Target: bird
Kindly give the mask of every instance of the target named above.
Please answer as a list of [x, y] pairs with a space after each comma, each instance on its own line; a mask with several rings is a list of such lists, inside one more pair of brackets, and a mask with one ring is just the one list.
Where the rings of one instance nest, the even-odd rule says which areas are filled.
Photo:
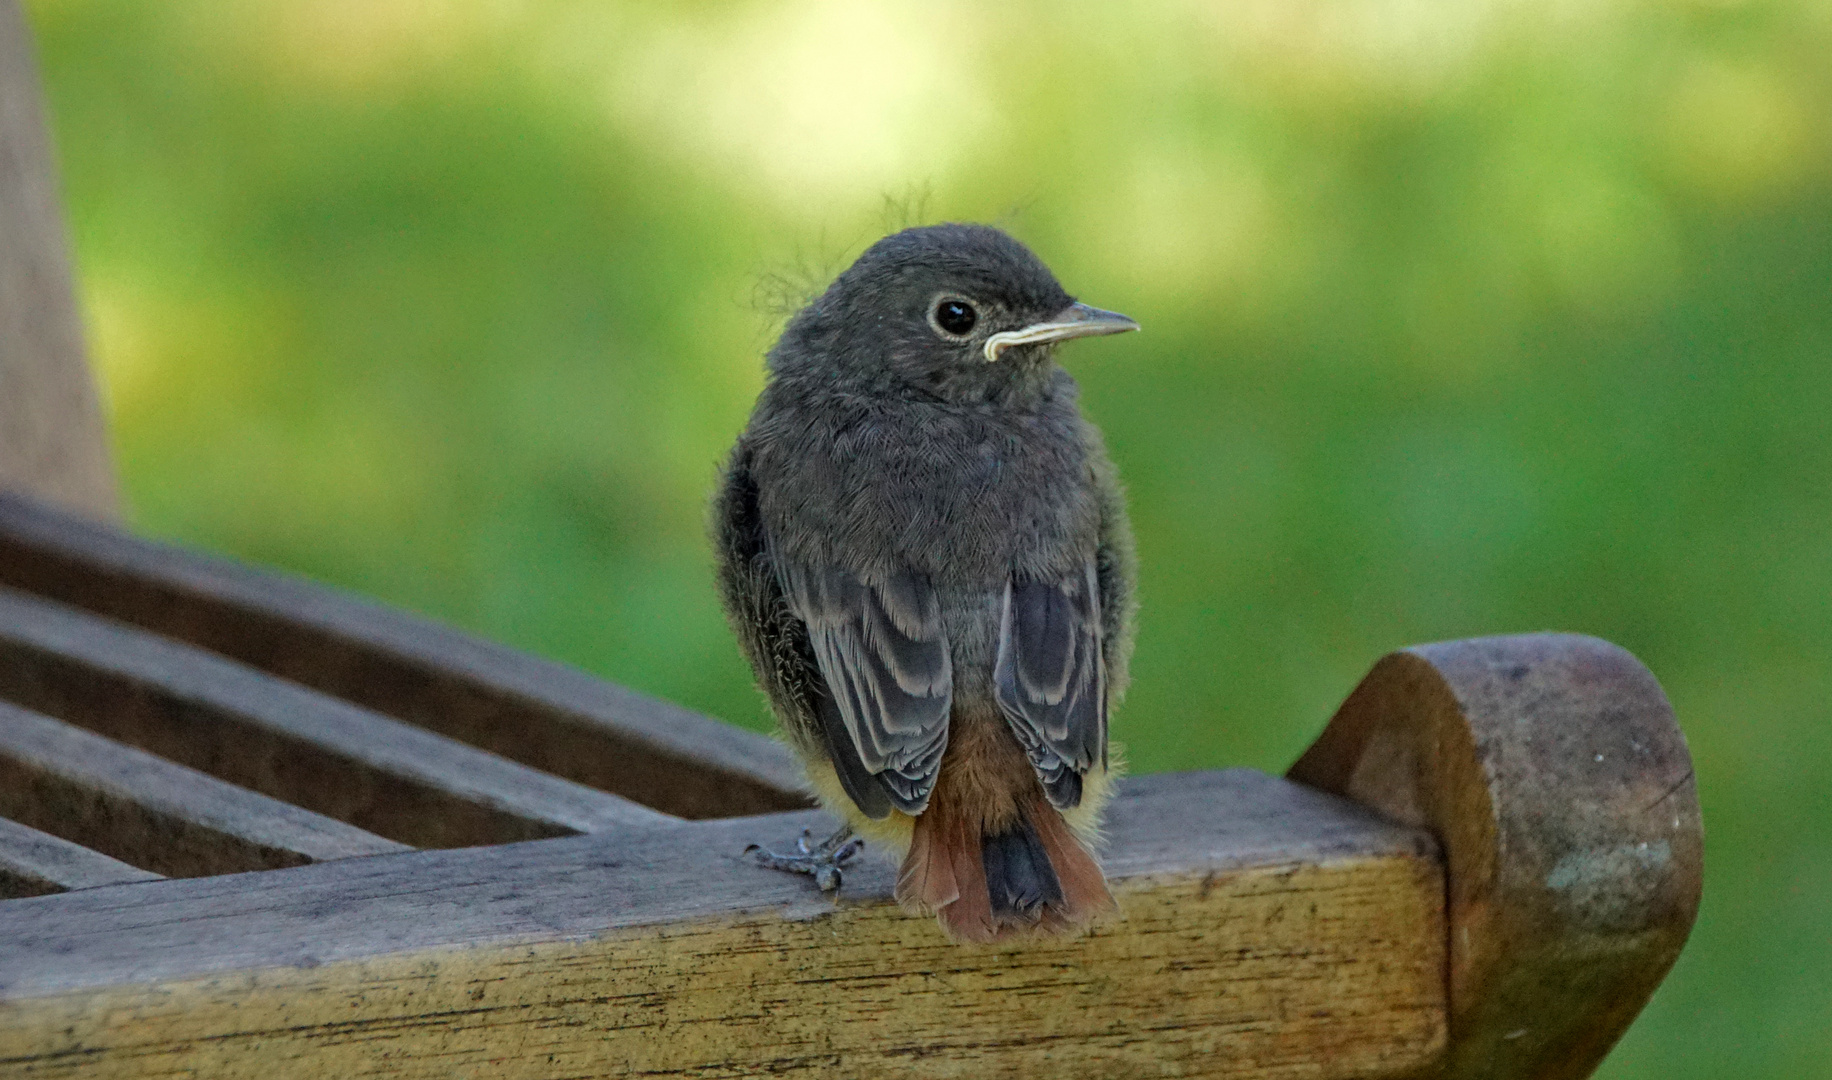
[[1122, 489], [1099, 430], [1080, 413], [1077, 383], [1055, 360], [1061, 342], [1139, 329], [1132, 318], [1077, 302], [1031, 249], [995, 226], [951, 223], [905, 229], [878, 240], [789, 321], [766, 357], [766, 383], [724, 467], [710, 515], [720, 597], [738, 642], [821, 803], [847, 823], [829, 842], [786, 856], [756, 849], [764, 865], [813, 873], [826, 889], [863, 836], [901, 860], [894, 897], [907, 912], [933, 916], [951, 940], [980, 943], [1081, 930], [1118, 911], [1096, 857], [1101, 812], [1119, 768], [1108, 739], [1110, 713], [1126, 688], [1136, 613], [1136, 553]]

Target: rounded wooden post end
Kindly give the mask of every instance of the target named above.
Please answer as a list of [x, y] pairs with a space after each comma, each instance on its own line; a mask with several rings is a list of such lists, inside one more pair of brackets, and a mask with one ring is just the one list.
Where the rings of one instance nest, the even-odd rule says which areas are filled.
[[1449, 1040], [1439, 1079], [1555, 1080], [1590, 1076], [1676, 960], [1695, 918], [1702, 888], [1702, 830], [1691, 759], [1670, 705], [1650, 671], [1625, 649], [1595, 638], [1564, 634], [1533, 634], [1428, 644], [1390, 654], [1375, 665], [1288, 775], [1296, 781], [1342, 795], [1437, 834], [1447, 858]]

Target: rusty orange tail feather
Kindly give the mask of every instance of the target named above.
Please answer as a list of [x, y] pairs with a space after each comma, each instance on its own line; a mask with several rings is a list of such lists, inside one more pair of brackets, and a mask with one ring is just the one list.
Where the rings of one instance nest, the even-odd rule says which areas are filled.
[[1061, 815], [1040, 798], [1032, 816], [1039, 838], [1057, 876], [1064, 899], [1052, 915], [1061, 919], [1066, 927], [1082, 926], [1117, 910], [1117, 904], [1106, 884], [1103, 871], [1090, 852], [1075, 835]]
[[910, 848], [902, 864], [895, 890], [895, 898], [905, 910], [913, 914], [930, 914], [955, 902], [960, 895], [951, 859], [938, 854], [935, 821], [930, 814], [917, 817], [913, 827]]
[[[1098, 864], [1053, 807], [1039, 797], [1026, 807], [1017, 825], [1009, 825], [994, 836], [984, 835], [980, 823], [951, 812], [947, 805], [933, 805], [915, 820], [911, 845], [900, 870], [895, 898], [908, 910], [935, 914], [944, 931], [955, 940], [981, 943], [1005, 940], [1038, 932], [1073, 931], [1116, 909]], [[1049, 864], [1025, 875], [1042, 880], [1042, 892], [1028, 904], [1013, 905], [1008, 894], [1002, 903], [988, 886], [988, 848], [1009, 843], [1013, 829], [1023, 829]], [[1008, 885], [1009, 872], [1000, 866], [1001, 885]]]

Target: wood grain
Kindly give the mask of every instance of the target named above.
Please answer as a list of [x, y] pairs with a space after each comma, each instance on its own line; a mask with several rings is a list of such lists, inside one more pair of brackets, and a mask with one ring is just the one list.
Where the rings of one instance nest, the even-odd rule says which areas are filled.
[[807, 807], [799, 767], [785, 748], [772, 740], [548, 661], [314, 583], [151, 542], [58, 512], [30, 499], [0, 496], [0, 582], [199, 645], [263, 670], [581, 784], [613, 792], [664, 812], [695, 819]]
[[50, 149], [30, 37], [16, 1], [0, 0], [0, 239], [0, 392], [0, 488], [27, 491], [83, 514], [112, 519], [118, 512], [118, 499], [99, 402], [86, 363]]
[[0, 815], [159, 874], [180, 877], [241, 872], [409, 850], [405, 846], [216, 779], [46, 717], [0, 703]]
[[1108, 860], [1125, 916], [1085, 938], [963, 948], [891, 905], [892, 869], [873, 863], [852, 874], [840, 905], [822, 900], [807, 881], [751, 867], [737, 856], [746, 840], [781, 841], [822, 817], [806, 813], [673, 826], [626, 836], [574, 837], [467, 852], [423, 852], [231, 878], [167, 882], [0, 903], [0, 1076], [503, 1076], [1057, 1076], [1371, 1077], [1400, 1075], [1436, 1058], [1443, 1039], [1443, 881], [1431, 839], [1333, 798], [1253, 773], [1165, 776], [1128, 784], [1114, 805]]
[[1445, 846], [1449, 883], [1451, 1037], [1443, 1063], [1427, 1075], [1452, 1080], [1578, 1080], [1591, 1074], [1673, 965], [1696, 917], [1702, 885], [1702, 830], [1690, 757], [1672, 710], [1653, 675], [1626, 650], [1594, 638], [1558, 633], [1467, 640], [1414, 647], [1381, 659], [1343, 705], [1322, 736], [1291, 770], [1292, 778], [1357, 799], [1402, 821], [1431, 828]]
[[493, 843], [659, 823], [670, 818], [619, 797], [565, 781], [207, 653], [70, 607], [0, 588], [0, 696], [236, 784], [415, 847], [449, 847]]
[[0, 816], [0, 899], [45, 895], [70, 890], [161, 879], [160, 875], [132, 866], [63, 839]]

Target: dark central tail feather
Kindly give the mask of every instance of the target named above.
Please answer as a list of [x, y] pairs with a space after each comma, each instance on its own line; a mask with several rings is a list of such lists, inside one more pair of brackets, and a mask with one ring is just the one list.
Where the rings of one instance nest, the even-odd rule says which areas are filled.
[[1046, 905], [1060, 905], [1063, 899], [1061, 885], [1036, 830], [1027, 817], [1021, 817], [1006, 832], [981, 837], [981, 858], [988, 889], [991, 912], [995, 921], [1018, 920], [1034, 923], [1040, 920]]
[[1022, 809], [1017, 820], [990, 834], [935, 803], [916, 820], [911, 848], [903, 864], [896, 892], [898, 901], [910, 910], [936, 914], [944, 930], [958, 941], [991, 942], [1043, 931], [1064, 931], [1085, 925], [1116, 908], [1097, 863], [1055, 809], [1039, 796]]

